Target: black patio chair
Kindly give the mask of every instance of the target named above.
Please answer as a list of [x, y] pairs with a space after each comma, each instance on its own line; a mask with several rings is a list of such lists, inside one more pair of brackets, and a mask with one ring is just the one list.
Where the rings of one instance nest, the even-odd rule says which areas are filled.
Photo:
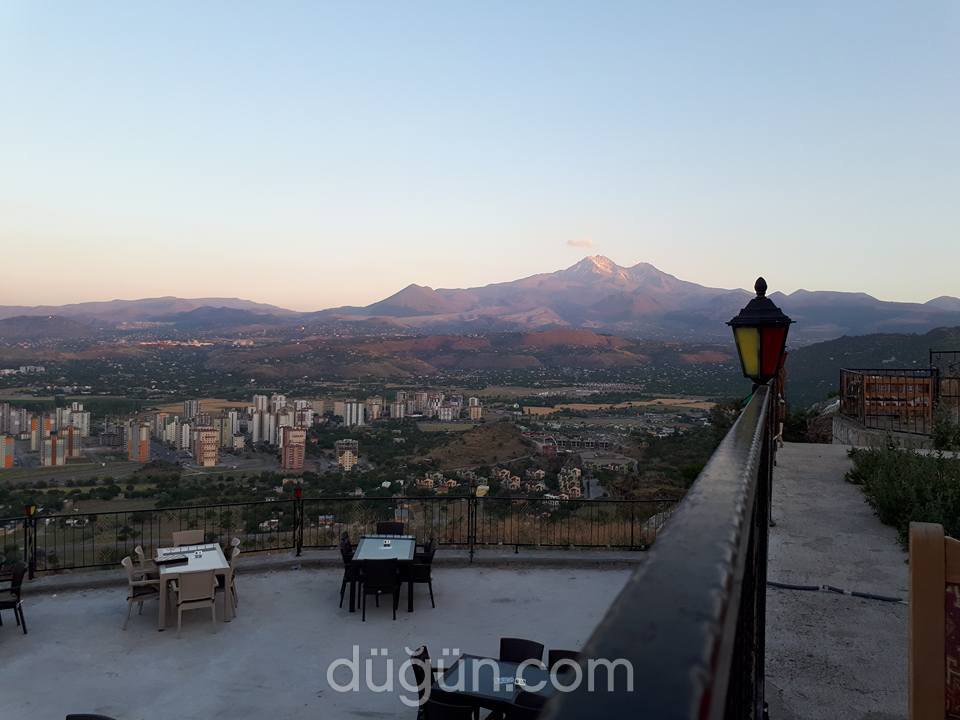
[[[0, 590], [0, 611], [11, 609], [14, 611], [15, 618], [17, 625], [21, 627], [23, 634], [27, 634], [27, 628], [23, 613], [21, 595], [23, 578], [26, 573], [27, 567], [25, 563], [18, 562], [13, 565], [11, 575], [9, 581], [11, 586], [6, 590]], [[0, 612], [0, 626], [2, 626], [2, 612]]]
[[428, 698], [428, 691], [432, 685], [435, 676], [441, 670], [432, 665], [428, 649], [425, 645], [421, 645], [411, 653], [410, 659], [418, 694], [418, 720], [423, 720], [423, 707]]
[[[548, 668], [552, 671], [561, 660], [570, 660], [575, 663], [579, 661], [582, 657], [581, 653], [577, 651], [556, 649], [552, 649], [548, 651]], [[569, 666], [569, 663], [565, 663], [565, 666]]]
[[528, 660], [533, 660], [542, 661], [544, 648], [543, 644], [533, 641], [517, 638], [501, 638], [500, 643], [499, 660], [507, 662], [522, 663]]
[[444, 702], [434, 699], [430, 699], [423, 706], [423, 720], [475, 720], [477, 713], [476, 709], [470, 705], [461, 705]]
[[393, 601], [393, 619], [396, 620], [396, 613], [399, 602], [401, 584], [398, 567], [398, 562], [395, 558], [387, 560], [370, 560], [362, 562], [360, 569], [362, 604], [362, 621], [365, 621], [366, 599], [368, 595], [375, 595], [377, 607], [379, 607], [379, 597], [381, 593], [391, 593]]
[[428, 584], [432, 608], [436, 608], [432, 586], [432, 562], [437, 548], [431, 543], [428, 543], [426, 547], [429, 549], [428, 553], [415, 555], [414, 561], [406, 566], [401, 566], [401, 581], [414, 584]]
[[414, 557], [414, 562], [425, 561], [428, 559], [432, 560], [432, 555], [435, 551], [436, 547], [436, 540], [431, 536], [424, 545], [417, 545]]
[[344, 570], [340, 591], [340, 602], [339, 606], [342, 608], [346, 588], [348, 583], [360, 581], [360, 567], [352, 561], [354, 553], [354, 549], [346, 533], [342, 534], [339, 548], [343, 562]]
[[379, 535], [401, 535], [405, 534], [405, 525], [401, 522], [378, 522], [376, 533]]
[[536, 720], [540, 715], [545, 704], [546, 700], [543, 696], [533, 693], [525, 691], [521, 689], [514, 701], [506, 710], [504, 716], [505, 720]]

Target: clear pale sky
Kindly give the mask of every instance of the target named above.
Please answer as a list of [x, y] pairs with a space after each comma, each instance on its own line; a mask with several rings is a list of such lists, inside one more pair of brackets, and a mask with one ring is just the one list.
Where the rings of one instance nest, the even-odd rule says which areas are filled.
[[50, 2], [0, 0], [0, 304], [57, 303], [176, 294], [238, 296], [303, 309], [372, 302], [414, 282], [439, 288], [478, 285], [561, 268], [595, 252], [627, 265], [643, 260], [686, 279], [722, 287], [748, 286], [761, 271], [774, 289], [864, 290], [884, 299], [923, 300], [942, 294], [960, 295], [960, 4], [954, 0], [772, 3], [596, 2]]

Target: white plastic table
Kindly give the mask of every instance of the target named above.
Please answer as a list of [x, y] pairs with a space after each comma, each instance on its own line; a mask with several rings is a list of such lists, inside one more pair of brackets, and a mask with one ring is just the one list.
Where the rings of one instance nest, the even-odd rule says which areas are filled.
[[[225, 586], [230, 566], [219, 544], [214, 543], [164, 548], [158, 550], [156, 559], [160, 560], [171, 555], [185, 555], [187, 559], [187, 564], [158, 565], [160, 578], [160, 588], [158, 630], [163, 631], [166, 626], [167, 587], [169, 582], [178, 578], [182, 575], [193, 572], [214, 571], [216, 576], [224, 578]], [[225, 614], [227, 606], [233, 607], [228, 598], [224, 600]], [[200, 556], [195, 555], [199, 552]]]

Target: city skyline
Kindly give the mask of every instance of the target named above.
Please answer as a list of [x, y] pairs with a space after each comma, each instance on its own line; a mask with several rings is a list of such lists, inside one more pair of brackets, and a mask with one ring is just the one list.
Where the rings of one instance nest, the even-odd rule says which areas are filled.
[[105, 2], [75, 7], [13, 2], [0, 7], [0, 79], [15, 100], [0, 115], [0, 195], [1, 305], [37, 305], [173, 295], [241, 297], [302, 311], [375, 302], [412, 283], [434, 287], [473, 287], [557, 270], [588, 254], [603, 254], [626, 266], [643, 260], [684, 279], [714, 287], [749, 287], [757, 273], [771, 278], [771, 289], [864, 291], [884, 300], [922, 301], [958, 293], [953, 268], [960, 260], [956, 191], [960, 184], [960, 98], [956, 91], [958, 9], [948, 2], [823, 4], [732, 13], [707, 6], [645, 7], [632, 3], [457, 6], [425, 5], [415, 15], [385, 3], [348, 6], [127, 5]]

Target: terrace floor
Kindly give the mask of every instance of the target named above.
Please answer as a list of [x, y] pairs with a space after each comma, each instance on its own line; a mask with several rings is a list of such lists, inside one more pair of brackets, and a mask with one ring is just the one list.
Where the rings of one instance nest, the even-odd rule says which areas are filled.
[[[341, 570], [331, 567], [288, 566], [267, 571], [238, 571], [239, 616], [231, 622], [214, 625], [203, 610], [185, 614], [183, 631], [178, 638], [175, 627], [157, 633], [157, 602], [146, 603], [142, 617], [133, 613], [126, 633], [120, 629], [126, 613], [126, 586], [40, 591], [52, 578], [39, 581], [33, 593], [26, 587], [24, 607], [30, 634], [22, 635], [7, 611], [0, 632], [0, 716], [57, 720], [69, 712], [97, 712], [125, 720], [220, 718], [260, 720], [415, 717], [416, 711], [403, 704], [400, 695], [413, 696], [398, 687], [388, 692], [335, 692], [327, 682], [327, 669], [336, 658], [349, 658], [357, 645], [362, 663], [374, 648], [385, 648], [397, 666], [406, 658], [405, 650], [426, 643], [435, 659], [446, 648], [496, 657], [500, 636], [527, 637], [554, 648], [579, 649], [630, 575], [631, 567], [593, 555], [571, 566], [540, 566], [515, 558], [510, 565], [434, 566], [436, 609], [431, 609], [426, 586], [417, 586], [415, 613], [407, 614], [405, 586], [396, 622], [392, 621], [388, 600], [376, 610], [370, 597], [366, 622], [338, 607]], [[384, 683], [388, 668], [382, 658], [374, 658], [374, 680]], [[103, 573], [87, 573], [91, 586], [103, 581]], [[339, 683], [347, 680], [343, 670], [334, 676]]]
[[[780, 720], [898, 720], [907, 716], [908, 605], [830, 593], [770, 588], [767, 593], [766, 693], [771, 717]], [[771, 529], [768, 580], [801, 585], [830, 585], [847, 590], [907, 599], [909, 592], [907, 555], [898, 544], [895, 529], [882, 525], [865, 501], [861, 490], [843, 479], [851, 464], [845, 446], [818, 444], [787, 444], [778, 454], [773, 487], [773, 515], [777, 525]]]

